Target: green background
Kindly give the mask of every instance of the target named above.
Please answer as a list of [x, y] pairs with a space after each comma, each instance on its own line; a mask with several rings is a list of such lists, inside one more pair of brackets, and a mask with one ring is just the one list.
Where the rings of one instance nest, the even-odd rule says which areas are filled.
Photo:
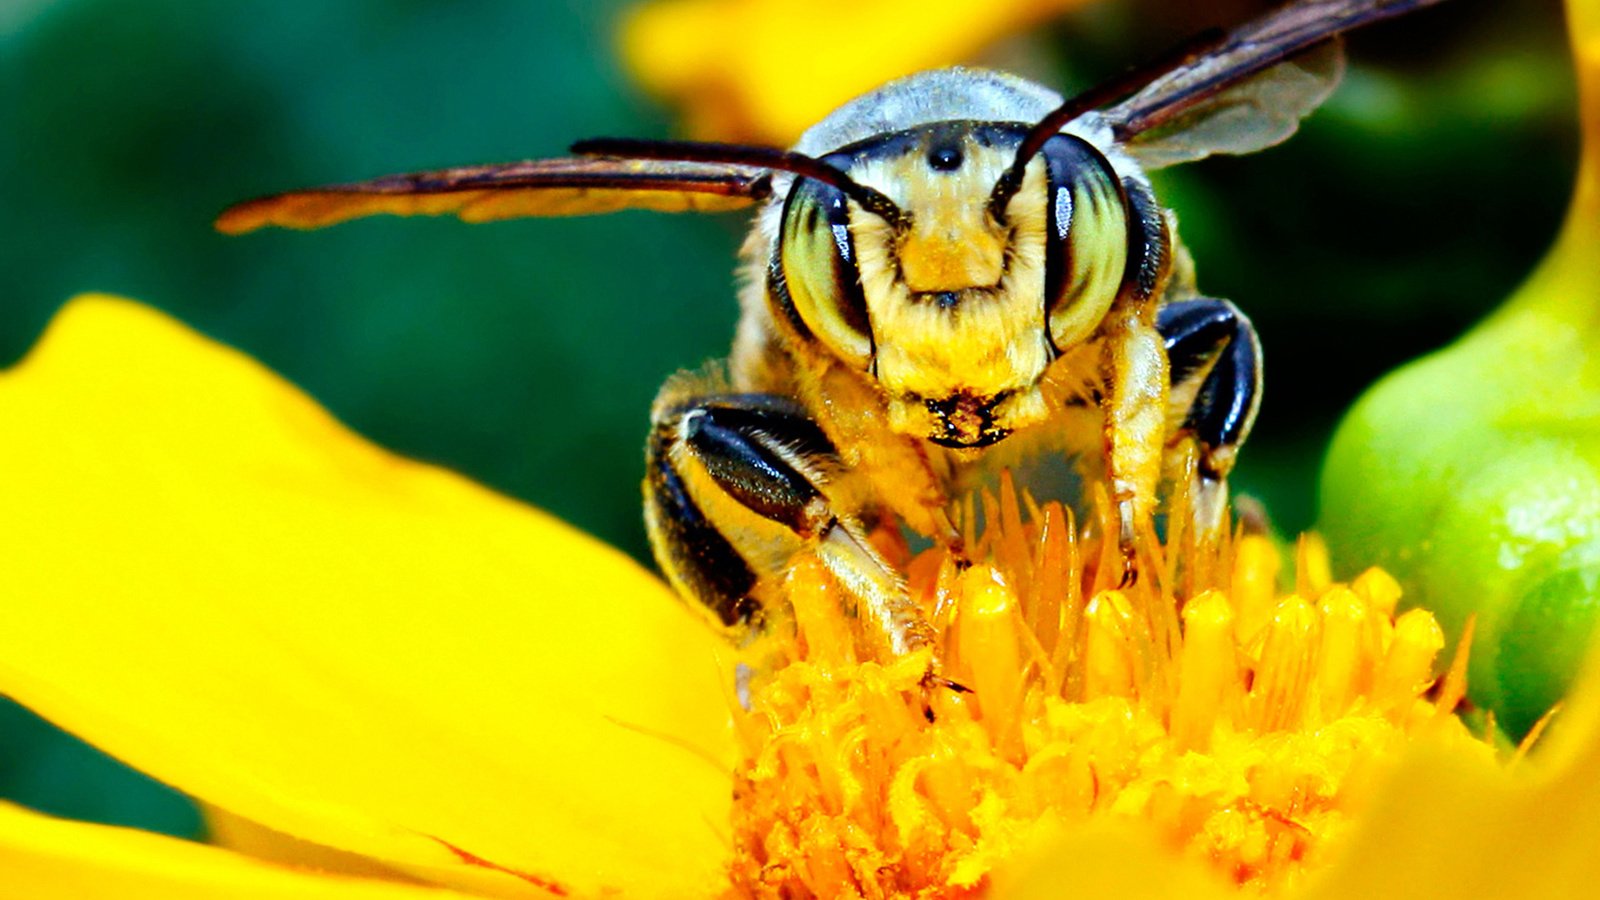
[[[645, 557], [637, 493], [648, 402], [667, 373], [725, 353], [736, 313], [730, 279], [744, 219], [653, 216], [645, 213], [467, 227], [453, 220], [370, 220], [321, 232], [219, 237], [208, 222], [226, 203], [268, 191], [422, 168], [553, 155], [581, 135], [671, 135], [672, 115], [631, 86], [611, 48], [618, 2], [475, 0], [0, 2], [0, 365], [20, 358], [64, 299], [87, 289], [135, 296], [249, 352], [306, 389], [348, 423], [388, 447], [462, 471]], [[1292, 533], [1313, 521], [1316, 466], [1339, 413], [1384, 370], [1447, 341], [1508, 293], [1545, 247], [1560, 218], [1577, 150], [1558, 3], [1453, 0], [1442, 8], [1356, 37], [1346, 88], [1287, 145], [1255, 157], [1206, 161], [1160, 177], [1159, 192], [1179, 212], [1207, 292], [1235, 299], [1255, 320], [1266, 348], [1267, 394], [1258, 427], [1237, 471], [1238, 490], [1262, 498], [1279, 528]], [[66, 815], [194, 834], [199, 822], [186, 802], [9, 706], [0, 707], [0, 795]], [[1210, 24], [1240, 20], [1261, 3], [1106, 5], [1053, 24], [1006, 52], [1055, 84], [1082, 86]]]

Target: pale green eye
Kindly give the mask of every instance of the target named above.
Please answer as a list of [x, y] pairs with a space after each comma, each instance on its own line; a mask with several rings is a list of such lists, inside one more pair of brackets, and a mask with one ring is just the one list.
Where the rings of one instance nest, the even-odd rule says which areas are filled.
[[848, 227], [848, 208], [842, 191], [810, 179], [799, 179], [786, 203], [778, 253], [779, 272], [772, 293], [782, 312], [803, 336], [814, 335], [841, 359], [862, 370], [870, 365], [874, 352], [871, 329], [862, 292], [853, 242]]
[[1046, 287], [1047, 313], [1051, 340], [1058, 350], [1065, 350], [1087, 339], [1104, 318], [1122, 285], [1129, 255], [1129, 222], [1118, 179], [1103, 156], [1085, 141], [1064, 133], [1047, 142], [1040, 154], [1046, 162], [1049, 186]]

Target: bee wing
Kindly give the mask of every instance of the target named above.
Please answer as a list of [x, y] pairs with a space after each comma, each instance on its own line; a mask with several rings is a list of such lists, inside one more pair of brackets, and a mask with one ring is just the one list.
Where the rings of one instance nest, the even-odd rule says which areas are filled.
[[560, 216], [604, 213], [626, 209], [717, 212], [745, 207], [770, 195], [770, 171], [756, 167], [713, 163], [585, 157], [576, 157], [468, 167], [387, 176], [367, 181], [294, 191], [242, 202], [225, 209], [215, 222], [217, 230], [234, 235], [270, 225], [300, 229], [312, 229], [368, 215], [455, 215], [470, 223], [529, 216]]
[[1154, 169], [1218, 153], [1243, 154], [1270, 147], [1294, 134], [1300, 120], [1330, 95], [1343, 71], [1343, 54], [1336, 37], [1343, 32], [1439, 2], [1435, 0], [1301, 0], [1235, 30], [1210, 51], [1160, 77], [1128, 99], [1103, 111], [1116, 136], [1145, 168]]
[[1336, 88], [1345, 66], [1341, 45], [1334, 41], [1280, 64], [1219, 92], [1159, 125], [1150, 126], [1124, 142], [1124, 147], [1147, 171], [1199, 159], [1215, 154], [1247, 154], [1276, 145], [1294, 134], [1303, 118], [1316, 109]]

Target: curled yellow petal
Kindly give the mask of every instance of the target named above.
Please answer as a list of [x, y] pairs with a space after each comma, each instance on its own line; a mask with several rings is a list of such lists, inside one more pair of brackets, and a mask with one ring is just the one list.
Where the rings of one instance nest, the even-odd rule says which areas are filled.
[[451, 890], [288, 869], [215, 848], [145, 832], [54, 819], [7, 804], [0, 804], [0, 897], [21, 900], [81, 900], [98, 896], [123, 900], [359, 900], [453, 900], [466, 896]]
[[656, 896], [704, 894], [725, 869], [732, 739], [718, 642], [638, 565], [551, 519], [442, 470], [397, 458], [358, 438], [299, 392], [241, 355], [207, 341], [150, 309], [112, 298], [87, 296], [68, 305], [30, 357], [0, 379], [0, 497], [0, 569], [5, 572], [0, 689], [112, 754], [224, 810], [316, 844], [365, 855], [423, 878], [507, 894], [643, 889]]

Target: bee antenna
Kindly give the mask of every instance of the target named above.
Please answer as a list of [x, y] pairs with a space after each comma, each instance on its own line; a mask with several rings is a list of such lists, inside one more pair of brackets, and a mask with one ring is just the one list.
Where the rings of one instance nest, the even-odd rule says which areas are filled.
[[1027, 164], [1043, 147], [1047, 141], [1069, 123], [1087, 113], [1137, 92], [1177, 68], [1192, 62], [1225, 40], [1228, 33], [1218, 27], [1200, 33], [1152, 61], [1128, 70], [1121, 75], [1071, 97], [1036, 123], [1027, 133], [1018, 147], [1013, 163], [996, 183], [989, 202], [990, 212], [998, 222], [1005, 222], [1005, 210], [1010, 200], [1020, 188]]
[[842, 170], [815, 158], [798, 152], [765, 146], [710, 142], [658, 140], [623, 138], [595, 138], [575, 142], [570, 149], [574, 154], [652, 160], [733, 164], [789, 172], [828, 184], [838, 189], [869, 212], [887, 221], [899, 231], [908, 221], [907, 214], [885, 194], [853, 180]]

